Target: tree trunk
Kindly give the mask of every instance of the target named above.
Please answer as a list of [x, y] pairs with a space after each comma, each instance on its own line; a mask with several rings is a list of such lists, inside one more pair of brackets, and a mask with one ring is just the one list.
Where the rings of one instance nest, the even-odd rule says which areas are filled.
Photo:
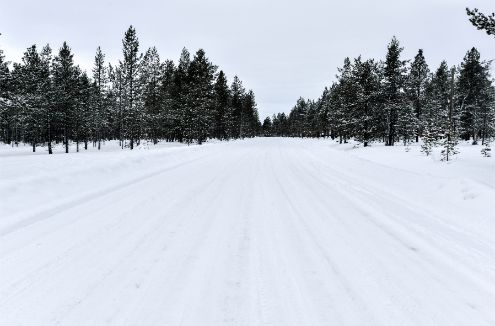
[[68, 136], [67, 127], [65, 127], [64, 130], [64, 135], [65, 151], [67, 153], [69, 153]]
[[51, 135], [51, 126], [49, 122], [48, 123], [48, 150], [49, 154], [53, 154], [52, 149], [51, 142], [52, 144]]

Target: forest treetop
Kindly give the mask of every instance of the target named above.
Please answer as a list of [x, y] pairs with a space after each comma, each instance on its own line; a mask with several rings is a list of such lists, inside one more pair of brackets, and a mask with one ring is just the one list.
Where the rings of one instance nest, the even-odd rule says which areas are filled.
[[177, 64], [170, 60], [162, 61], [156, 48], [152, 47], [141, 54], [136, 29], [131, 25], [122, 39], [122, 58], [117, 64], [106, 63], [103, 51], [97, 46], [91, 77], [74, 63], [72, 51], [67, 42], [63, 43], [56, 56], [48, 44], [39, 50], [35, 44], [26, 50], [20, 63], [14, 63], [11, 70], [0, 48], [0, 141], [15, 144], [22, 142], [31, 144], [34, 152], [39, 145], [48, 147], [48, 152], [52, 154], [52, 143], [63, 142], [68, 153], [70, 142], [75, 142], [79, 151], [79, 143], [83, 143], [86, 149], [89, 141], [99, 148], [103, 140], [118, 139], [122, 147], [127, 146], [131, 149], [143, 139], [149, 139], [155, 143], [161, 140], [200, 144], [210, 138], [227, 139], [252, 137], [258, 133], [260, 126], [254, 92], [245, 90], [240, 79], [236, 75], [230, 87], [224, 73], [208, 59], [204, 50], [197, 50], [192, 59], [188, 50], [184, 48]]

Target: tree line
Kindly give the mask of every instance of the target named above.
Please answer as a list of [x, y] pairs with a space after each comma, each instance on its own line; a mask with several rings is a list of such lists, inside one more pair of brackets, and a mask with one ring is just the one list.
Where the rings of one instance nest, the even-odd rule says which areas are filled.
[[434, 146], [442, 146], [442, 158], [448, 160], [458, 152], [457, 145], [460, 139], [471, 140], [473, 144], [481, 143], [484, 147], [481, 153], [490, 156], [490, 142], [495, 136], [495, 91], [490, 74], [490, 61], [483, 61], [477, 49], [473, 48], [467, 52], [462, 63], [458, 66], [450, 66], [444, 61], [431, 72], [421, 49], [412, 61], [402, 60], [401, 55], [403, 49], [395, 36], [388, 45], [386, 57], [383, 61], [359, 57], [352, 60], [346, 57], [333, 85], [325, 89], [319, 100], [307, 100], [300, 98], [288, 115], [280, 113], [264, 120], [262, 127], [263, 133], [268, 136], [312, 137], [327, 137], [338, 138], [341, 144], [352, 138], [366, 146], [374, 142], [382, 142], [389, 147], [398, 142], [408, 145], [413, 142], [421, 142], [422, 151], [429, 156]]
[[[346, 58], [332, 86], [325, 88], [320, 98], [316, 100], [299, 99], [288, 115], [281, 113], [266, 118], [262, 125], [262, 132], [265, 136], [316, 137], [325, 137], [338, 138], [341, 143], [346, 143], [351, 137], [366, 147], [373, 142], [382, 142], [391, 147], [398, 141], [407, 146], [411, 143], [421, 141], [421, 149], [427, 156], [435, 146], [442, 146], [442, 160], [448, 160], [458, 152], [457, 145], [460, 139], [471, 140], [474, 145], [480, 143], [484, 146], [481, 153], [485, 156], [490, 156], [490, 143], [495, 137], [495, 91], [490, 74], [491, 61], [482, 61], [478, 50], [473, 48], [467, 52], [462, 63], [458, 66], [449, 67], [444, 60], [436, 70], [431, 72], [421, 48], [412, 61], [402, 60], [401, 55], [403, 50], [395, 36], [388, 45], [386, 58], [380, 61], [373, 59], [364, 60], [361, 56], [353, 60]], [[479, 30], [484, 30], [488, 35], [495, 36], [495, 12], [488, 16], [474, 9], [465, 8], [470, 22]]]
[[80, 145], [87, 149], [88, 143], [100, 149], [103, 141], [110, 140], [119, 140], [120, 146], [132, 149], [146, 138], [156, 144], [159, 140], [201, 144], [211, 137], [223, 140], [252, 137], [258, 134], [261, 128], [253, 90], [246, 91], [237, 75], [230, 86], [225, 74], [207, 58], [204, 50], [198, 50], [192, 58], [187, 49], [183, 49], [177, 65], [171, 60], [162, 61], [155, 46], [147, 49], [144, 54], [139, 52], [139, 42], [135, 28], [131, 26], [126, 32], [123, 39], [123, 58], [115, 65], [105, 62], [105, 55], [99, 46], [97, 49], [91, 76], [74, 63], [72, 50], [65, 41], [54, 57], [49, 44], [40, 49], [35, 44], [27, 49], [20, 63], [14, 63], [11, 67], [0, 48], [0, 141], [14, 145], [22, 142], [30, 144], [34, 152], [38, 146], [46, 146], [50, 155], [53, 151], [53, 144], [62, 143], [68, 153], [70, 143], [75, 143], [78, 152]]

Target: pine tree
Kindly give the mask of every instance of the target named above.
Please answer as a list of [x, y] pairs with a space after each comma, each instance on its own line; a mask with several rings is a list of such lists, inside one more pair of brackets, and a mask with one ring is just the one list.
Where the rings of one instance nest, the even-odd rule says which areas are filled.
[[245, 90], [240, 79], [236, 75], [230, 89], [231, 96], [232, 116], [232, 121], [228, 123], [233, 127], [229, 132], [229, 138], [242, 138], [244, 137], [241, 123], [243, 119], [242, 114], [243, 99], [245, 95]]
[[355, 81], [357, 98], [355, 104], [352, 108], [351, 119], [353, 127], [353, 133], [357, 141], [362, 142], [364, 147], [368, 146], [369, 142], [373, 140], [377, 135], [376, 113], [379, 109], [380, 101], [379, 95], [380, 89], [380, 78], [378, 66], [373, 60], [368, 60], [363, 63], [359, 57], [355, 62], [353, 72], [353, 77]]
[[53, 84], [52, 79], [52, 64], [53, 66], [52, 49], [47, 43], [43, 48], [40, 55], [41, 63], [40, 74], [38, 84], [40, 94], [42, 94], [41, 100], [42, 98], [41, 107], [43, 116], [42, 121], [44, 132], [44, 139], [47, 144], [49, 154], [53, 154], [52, 147], [53, 134], [56, 118], [54, 101], [55, 101]]
[[346, 143], [348, 138], [350, 138], [353, 132], [352, 127], [351, 116], [349, 113], [357, 101], [357, 95], [355, 82], [352, 73], [353, 68], [350, 59], [346, 58], [344, 61], [344, 67], [339, 68], [338, 85], [334, 90], [336, 92], [333, 104], [333, 114], [332, 118], [334, 121], [334, 128], [340, 139], [340, 143]]
[[69, 141], [72, 135], [71, 133], [74, 121], [74, 116], [76, 108], [77, 81], [76, 70], [73, 61], [73, 55], [69, 46], [65, 41], [60, 49], [58, 56], [55, 57], [53, 66], [53, 73], [55, 108], [55, 116], [57, 135], [61, 132], [65, 148], [65, 152], [69, 153]]
[[220, 71], [217, 77], [214, 88], [214, 108], [213, 110], [214, 118], [213, 130], [212, 134], [218, 139], [228, 139], [228, 130], [233, 128], [227, 123], [232, 121], [231, 110], [230, 111], [231, 104], [230, 91], [227, 83], [227, 79], [223, 71]]
[[189, 87], [190, 91], [187, 100], [187, 112], [190, 116], [187, 117], [185, 129], [185, 138], [188, 143], [195, 140], [200, 144], [207, 140], [212, 122], [213, 118], [212, 114], [214, 95], [214, 84], [213, 86], [214, 77], [217, 67], [212, 64], [206, 56], [204, 50], [200, 49], [196, 53], [190, 65], [188, 74], [190, 82]]
[[77, 81], [76, 86], [76, 93], [75, 97], [76, 103], [74, 112], [73, 131], [73, 139], [76, 143], [76, 151], [79, 152], [79, 142], [84, 142], [87, 151], [88, 141], [92, 135], [92, 129], [91, 118], [93, 105], [91, 105], [91, 93], [94, 89], [91, 85], [89, 78], [86, 73], [81, 71], [79, 67], [76, 67], [75, 74]]
[[411, 66], [407, 82], [407, 89], [410, 99], [413, 104], [416, 120], [418, 123], [418, 128], [416, 132], [416, 141], [417, 143], [422, 132], [421, 127], [421, 122], [423, 110], [425, 103], [425, 94], [426, 86], [428, 79], [429, 69], [422, 51], [424, 50], [420, 49], [413, 62]]
[[2, 49], [0, 49], [0, 98], [5, 99], [7, 98], [7, 93], [9, 89], [10, 75], [9, 66], [9, 62], [6, 61], [4, 53]]
[[93, 103], [94, 107], [92, 114], [93, 119], [92, 124], [93, 142], [98, 144], [98, 150], [101, 150], [101, 143], [103, 136], [103, 132], [106, 127], [106, 109], [107, 111], [106, 102], [107, 91], [108, 75], [107, 68], [105, 65], [105, 56], [99, 46], [96, 52], [93, 70], [93, 79], [95, 87], [93, 94], [94, 99]]
[[125, 144], [126, 124], [126, 107], [127, 97], [125, 80], [124, 69], [122, 62], [118, 62], [120, 64], [115, 67], [109, 65], [109, 79], [112, 85], [109, 96], [111, 99], [112, 106], [111, 111], [111, 115], [116, 117], [112, 124], [113, 126], [114, 133], [119, 140], [120, 148], [124, 148]]
[[6, 60], [2, 49], [0, 49], [0, 128], [2, 132], [0, 135], [0, 139], [7, 143], [11, 141], [12, 132], [11, 127], [11, 122], [14, 114], [10, 104], [9, 97], [11, 81], [11, 76], [9, 68], [9, 64]]
[[463, 138], [467, 140], [471, 138], [473, 145], [477, 145], [483, 122], [483, 116], [481, 113], [483, 106], [489, 106], [491, 103], [486, 103], [487, 97], [483, 95], [491, 83], [489, 77], [489, 64], [485, 62], [480, 62], [480, 53], [473, 47], [466, 55], [461, 65], [458, 86], [458, 91], [461, 97], [461, 125]]
[[456, 69], [452, 67], [451, 71], [450, 92], [450, 96], [448, 106], [448, 111], [444, 126], [444, 132], [445, 130], [444, 138], [442, 144], [443, 149], [441, 153], [442, 155], [442, 160], [447, 161], [451, 160], [454, 155], [458, 154], [458, 151], [456, 147], [458, 143], [458, 137], [456, 125], [457, 125], [458, 115], [456, 111], [454, 102], [455, 98], [455, 77]]
[[485, 80], [486, 84], [480, 96], [480, 107], [479, 114], [481, 122], [480, 129], [480, 133], [481, 137], [482, 145], [486, 146], [491, 140], [494, 135], [495, 137], [495, 88], [491, 84], [491, 80]]
[[403, 141], [403, 143], [407, 150], [409, 149], [409, 145], [413, 142], [414, 138], [417, 134], [418, 127], [418, 123], [415, 109], [411, 102], [411, 104], [405, 104], [401, 109], [401, 113], [398, 118], [397, 125], [397, 133]]
[[124, 60], [122, 63], [124, 81], [126, 97], [124, 109], [128, 137], [131, 151], [134, 147], [134, 143], [140, 140], [142, 123], [142, 113], [140, 100], [140, 91], [141, 91], [139, 82], [140, 64], [142, 57], [139, 53], [139, 43], [135, 28], [131, 25], [125, 34], [122, 42], [123, 44], [123, 50]]
[[291, 136], [296, 137], [306, 137], [308, 129], [306, 122], [307, 113], [309, 106], [307, 102], [304, 98], [300, 97], [297, 101], [296, 105], [294, 107], [290, 112], [288, 118], [289, 126], [290, 130], [289, 131]]
[[172, 60], [166, 60], [163, 65], [163, 72], [161, 77], [160, 86], [160, 119], [162, 122], [162, 134], [164, 138], [168, 141], [174, 141], [174, 134], [176, 126], [173, 124], [176, 120], [175, 116], [174, 105], [175, 98], [174, 97], [174, 84], [175, 66]]
[[472, 10], [466, 7], [466, 11], [469, 17], [470, 22], [479, 30], [483, 30], [489, 35], [495, 35], [495, 13], [489, 14], [491, 15], [486, 15], [480, 12], [476, 8]]
[[31, 144], [33, 152], [35, 152], [37, 144], [41, 142], [43, 131], [42, 116], [43, 118], [42, 105], [44, 95], [40, 91], [39, 84], [41, 76], [41, 59], [35, 44], [26, 50], [22, 59], [22, 64], [14, 64], [14, 70], [13, 74], [14, 86], [17, 90], [17, 95], [14, 100], [15, 105], [21, 114], [20, 119], [20, 123], [23, 129], [24, 141]]
[[185, 48], [183, 48], [176, 71], [174, 75], [173, 97], [174, 99], [172, 113], [171, 113], [174, 127], [174, 139], [182, 142], [184, 139], [184, 134], [186, 127], [189, 123], [187, 120], [188, 115], [187, 111], [191, 109], [188, 106], [187, 99], [189, 95], [189, 67], [191, 63], [189, 51]]
[[145, 122], [148, 136], [153, 142], [156, 145], [162, 133], [161, 106], [160, 90], [161, 86], [160, 84], [162, 76], [162, 66], [158, 52], [156, 48], [152, 47], [146, 51], [142, 61], [142, 70], [140, 82], [143, 88], [142, 93], [143, 98]]
[[[101, 149], [102, 140], [118, 138], [123, 149], [127, 144], [131, 149], [143, 139], [151, 139], [155, 144], [160, 140], [202, 143], [212, 136], [221, 139], [256, 136], [262, 132], [253, 91], [246, 93], [238, 77], [234, 79], [232, 90], [227, 86], [227, 80], [223, 71], [216, 76], [216, 67], [210, 61], [203, 50], [199, 50], [192, 61], [187, 49], [183, 49], [177, 68], [169, 59], [162, 64], [156, 48], [151, 48], [143, 55], [139, 53], [139, 43], [135, 29], [131, 26], [125, 33], [123, 41], [123, 60], [114, 65], [105, 66], [105, 56], [98, 46], [90, 79], [74, 62], [72, 51], [65, 41], [54, 60], [48, 45], [39, 53], [35, 45], [27, 49], [21, 64], [15, 64], [11, 73], [2, 51], [0, 51], [0, 140], [15, 145], [21, 142], [30, 143], [35, 151], [38, 145], [48, 144], [48, 152], [52, 155], [52, 143], [63, 142], [67, 153], [70, 143], [74, 142], [78, 152], [82, 141], [86, 150], [90, 140]], [[283, 118], [283, 129], [287, 131], [287, 119]]]
[[258, 128], [259, 118], [256, 106], [255, 96], [253, 91], [249, 90], [243, 98], [242, 104], [241, 127], [241, 133], [242, 137], [255, 137], [258, 133]]
[[449, 106], [450, 91], [449, 70], [447, 63], [443, 61], [432, 77], [425, 91], [425, 104], [421, 122], [423, 133], [422, 141], [423, 139], [422, 151], [428, 156], [431, 152], [433, 147], [437, 145], [438, 141], [443, 137], [443, 127], [445, 119], [446, 119]]
[[331, 108], [330, 104], [331, 94], [331, 90], [326, 86], [318, 103], [319, 108], [318, 109], [319, 119], [321, 130], [321, 135], [324, 137], [329, 137], [331, 133], [330, 109]]
[[272, 136], [272, 119], [271, 121], [270, 117], [266, 117], [263, 122], [262, 127], [263, 135], [264, 137], [268, 137]]
[[388, 46], [388, 50], [384, 64], [383, 73], [384, 77], [383, 86], [383, 91], [387, 120], [387, 139], [386, 144], [389, 146], [393, 146], [397, 137], [397, 125], [399, 117], [402, 114], [401, 109], [404, 105], [403, 91], [405, 82], [406, 65], [406, 61], [401, 61], [400, 56], [403, 50], [398, 41], [394, 36]]

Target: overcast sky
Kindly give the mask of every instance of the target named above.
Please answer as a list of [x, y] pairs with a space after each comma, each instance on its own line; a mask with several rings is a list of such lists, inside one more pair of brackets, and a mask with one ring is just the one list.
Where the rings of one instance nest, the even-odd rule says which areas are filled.
[[290, 110], [299, 96], [317, 99], [325, 86], [330, 85], [345, 56], [383, 59], [387, 44], [395, 34], [405, 49], [404, 58], [412, 58], [419, 48], [423, 48], [428, 62], [435, 69], [443, 58], [450, 64], [459, 64], [467, 50], [475, 45], [484, 59], [495, 59], [495, 39], [477, 30], [468, 23], [465, 12], [466, 5], [490, 12], [495, 11], [495, 2], [491, 0], [361, 0], [327, 1], [313, 0], [294, 1], [288, 0], [133, 0], [91, 0], [79, 1], [57, 0], [9, 0], [0, 12], [0, 45], [9, 60], [18, 61], [28, 45], [49, 43], [56, 50], [66, 39], [75, 53], [75, 61], [87, 70], [91, 68], [96, 47], [100, 44], [110, 61], [115, 62], [121, 57], [121, 40], [126, 29], [132, 24], [137, 29], [142, 51], [154, 44], [158, 49], [162, 59], [177, 59], [184, 45], [192, 52], [204, 47], [209, 58], [232, 78], [234, 74], [239, 75], [246, 88], [254, 89], [261, 117], [277, 112]]

